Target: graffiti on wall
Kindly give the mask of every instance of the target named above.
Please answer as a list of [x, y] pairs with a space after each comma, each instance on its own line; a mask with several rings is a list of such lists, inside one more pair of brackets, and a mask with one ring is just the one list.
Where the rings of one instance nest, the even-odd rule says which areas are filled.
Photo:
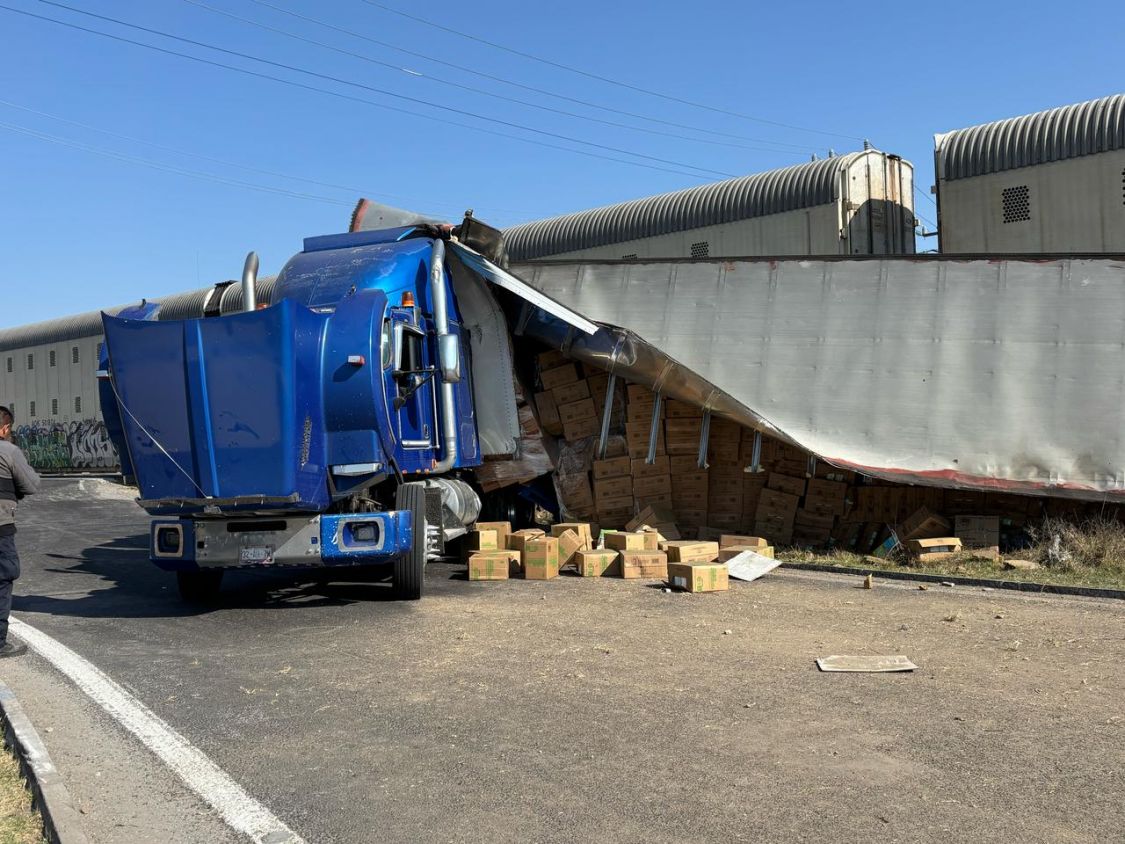
[[103, 422], [96, 420], [88, 419], [79, 421], [65, 422], [38, 421], [20, 425], [13, 431], [13, 441], [24, 451], [33, 467], [42, 470], [85, 469], [109, 469], [118, 467], [118, 459]]

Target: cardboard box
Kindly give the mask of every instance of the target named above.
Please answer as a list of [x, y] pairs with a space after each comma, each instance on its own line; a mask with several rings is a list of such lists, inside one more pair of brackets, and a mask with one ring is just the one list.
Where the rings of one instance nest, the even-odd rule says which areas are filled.
[[666, 409], [667, 418], [702, 420], [702, 409], [695, 405], [673, 399], [669, 399], [664, 402]]
[[540, 370], [545, 370], [559, 367], [571, 361], [559, 350], [550, 349], [537, 355], [536, 359]]
[[493, 551], [502, 550], [499, 543], [500, 537], [499, 531], [492, 529], [476, 529], [468, 532], [465, 537], [464, 544], [464, 548], [468, 551], [472, 552], [479, 551]]
[[575, 363], [565, 363], [567, 364], [540, 371], [540, 382], [545, 390], [551, 390], [579, 380], [579, 374]]
[[676, 513], [676, 523], [683, 528], [697, 528], [706, 525], [708, 520], [708, 513], [706, 508], [692, 508], [682, 509], [677, 506]]
[[706, 592], [729, 591], [729, 578], [726, 563], [700, 562], [681, 563], [677, 562], [669, 562], [667, 568], [668, 580], [672, 587], [691, 592]]
[[674, 509], [699, 509], [706, 510], [709, 502], [709, 496], [706, 486], [699, 487], [695, 485], [681, 484], [678, 478], [672, 486], [672, 497]]
[[645, 550], [645, 536], [640, 533], [618, 531], [606, 533], [604, 537], [605, 548], [618, 551], [635, 550]]
[[702, 418], [674, 418], [670, 415], [664, 424], [666, 450], [670, 454], [690, 454], [698, 452], [702, 427]]
[[586, 398], [566, 403], [559, 403], [558, 412], [564, 428], [569, 424], [590, 420], [599, 420], [592, 399]]
[[525, 579], [547, 580], [557, 577], [559, 572], [559, 542], [557, 538], [543, 536], [536, 539], [530, 539], [525, 543], [522, 555], [522, 563], [523, 575]]
[[693, 562], [711, 562], [717, 558], [719, 550], [719, 543], [714, 541], [701, 541], [677, 540], [667, 542], [666, 545], [669, 561], [682, 563]]
[[627, 579], [642, 578], [667, 579], [668, 570], [668, 559], [666, 554], [661, 551], [637, 550], [619, 551], [620, 576]]
[[675, 515], [672, 508], [665, 506], [653, 505], [642, 509], [628, 527], [629, 530], [637, 530], [646, 525], [650, 527], [661, 529], [674, 525]]
[[617, 477], [596, 479], [594, 483], [595, 498], [599, 503], [603, 500], [614, 499], [629, 499], [630, 506], [633, 495], [633, 480], [630, 475]]
[[796, 512], [799, 500], [797, 496], [766, 488], [762, 490], [757, 508], [755, 512], [755, 517], [757, 521], [773, 519], [785, 520], [791, 522]]
[[952, 526], [948, 520], [923, 506], [918, 508], [907, 518], [901, 524], [898, 531], [899, 538], [904, 541], [915, 539], [922, 539], [946, 537], [952, 532]]
[[637, 498], [663, 496], [671, 498], [672, 494], [672, 480], [670, 474], [633, 477], [633, 495]]
[[583, 577], [603, 577], [620, 576], [618, 554], [615, 550], [591, 549], [577, 551], [574, 559], [579, 575]]
[[497, 550], [505, 550], [508, 546], [508, 537], [511, 533], [511, 522], [503, 521], [501, 522], [477, 522], [473, 524], [472, 529], [479, 531], [490, 530], [497, 532]]
[[650, 493], [643, 495], [636, 495], [634, 500], [637, 508], [642, 509], [648, 506], [665, 506], [669, 507], [673, 506], [674, 502], [671, 491], [662, 493]]
[[775, 472], [771, 472], [768, 477], [766, 487], [772, 490], [799, 497], [805, 494], [806, 480], [803, 476], [799, 477], [788, 476]]
[[574, 530], [568, 529], [554, 536], [558, 542], [558, 567], [562, 568], [572, 563], [574, 556], [578, 551], [589, 547], [581, 536]]
[[594, 496], [587, 472], [574, 475], [555, 475], [556, 489], [567, 512], [573, 515], [588, 515], [594, 511], [595, 507]]
[[962, 549], [961, 539], [954, 537], [931, 537], [933, 538], [912, 539], [907, 541], [907, 546], [911, 553], [920, 561], [928, 561], [945, 559], [959, 553]]
[[467, 572], [469, 581], [485, 581], [508, 580], [513, 566], [518, 570], [521, 556], [518, 552], [500, 550], [498, 551], [480, 551], [470, 554], [467, 560]]
[[575, 532], [582, 541], [584, 549], [593, 549], [593, 537], [591, 525], [585, 522], [560, 522], [551, 526], [551, 535], [555, 537], [559, 537], [568, 530]]
[[631, 459], [630, 474], [635, 478], [661, 476], [670, 474], [670, 465], [668, 455], [657, 455], [654, 460], [654, 464], [647, 464], [643, 458]]
[[593, 461], [593, 473], [595, 480], [599, 480], [616, 477], [630, 476], [631, 460], [628, 456]]
[[602, 526], [608, 529], [614, 529], [622, 527], [633, 517], [633, 509], [630, 503], [630, 507], [620, 508], [598, 509], [598, 519]]
[[956, 516], [954, 520], [954, 535], [962, 540], [963, 547], [967, 548], [982, 549], [1000, 545], [1000, 516]]
[[[629, 421], [626, 425], [626, 439], [630, 458], [643, 458], [647, 457], [650, 434], [650, 426], [648, 422], [637, 422]], [[656, 454], [666, 454], [663, 426], [659, 426], [657, 430], [657, 443]]]
[[661, 545], [669, 540], [659, 530], [646, 526], [638, 531], [642, 536], [644, 540], [644, 550], [662, 550]]
[[740, 445], [737, 441], [731, 442], [715, 442], [709, 438], [708, 449], [708, 460], [713, 465], [729, 465], [742, 467]]
[[553, 394], [549, 391], [534, 393], [534, 403], [542, 430], [557, 437], [563, 433], [562, 423], [558, 413], [558, 406]]
[[735, 545], [720, 548], [718, 557], [718, 561], [723, 563], [727, 562], [738, 555], [746, 551], [752, 551], [760, 555], [773, 559], [775, 556], [775, 550], [773, 546], [767, 545], [763, 546], [751, 545]]
[[733, 514], [741, 516], [743, 509], [743, 496], [740, 488], [737, 493], [725, 494], [710, 492], [708, 496], [708, 509], [713, 514], [722, 513], [729, 514]]
[[545, 531], [538, 529], [522, 529], [511, 533], [508, 537], [508, 550], [524, 552], [528, 542], [545, 537]]
[[554, 388], [551, 392], [556, 402], [559, 406], [584, 400], [589, 398], [593, 402], [589, 389], [588, 382], [580, 380]]
[[596, 417], [592, 417], [563, 423], [563, 435], [566, 440], [570, 442], [575, 442], [582, 439], [600, 434], [600, 422]]
[[711, 511], [708, 515], [708, 520], [711, 526], [718, 529], [726, 531], [739, 531], [745, 528], [746, 517], [740, 512], [715, 512]]
[[729, 534], [722, 534], [719, 539], [720, 548], [729, 547], [737, 545], [755, 548], [760, 547], [765, 547], [769, 544], [767, 540], [761, 537], [745, 535]]

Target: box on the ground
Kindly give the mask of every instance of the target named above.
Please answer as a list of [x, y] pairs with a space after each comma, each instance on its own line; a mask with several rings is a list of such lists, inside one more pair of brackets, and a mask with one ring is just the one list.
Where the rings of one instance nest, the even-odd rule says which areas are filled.
[[711, 562], [717, 558], [719, 550], [719, 543], [715, 541], [674, 540], [666, 543], [665, 548], [671, 562]]
[[726, 563], [701, 562], [668, 562], [668, 580], [672, 587], [690, 592], [709, 592], [726, 591], [730, 588], [728, 571]]
[[576, 552], [588, 547], [584, 539], [575, 530], [567, 529], [553, 536], [558, 542], [558, 567], [562, 568], [572, 563]]
[[631, 459], [627, 456], [593, 461], [593, 475], [596, 480], [600, 480], [618, 477], [630, 476]]
[[628, 529], [635, 530], [645, 525], [659, 529], [674, 524], [675, 514], [670, 507], [658, 505], [652, 505], [644, 508], [639, 512], [635, 519], [631, 521]]
[[478, 528], [470, 531], [466, 534], [464, 542], [464, 548], [468, 551], [472, 552], [479, 551], [493, 551], [502, 550], [500, 547], [500, 534], [498, 530], [492, 529], [482, 529]]
[[643, 538], [644, 550], [663, 550], [660, 545], [668, 541], [668, 537], [664, 536], [659, 530], [646, 525], [639, 527], [636, 532], [640, 534]]
[[952, 530], [952, 526], [948, 520], [924, 506], [917, 509], [901, 523], [898, 532], [899, 538], [904, 541], [915, 539], [927, 539], [948, 536]]
[[617, 531], [605, 533], [604, 538], [605, 548], [619, 551], [630, 550], [645, 550], [645, 538], [644, 534], [631, 532]]
[[619, 576], [618, 552], [611, 549], [584, 549], [575, 553], [574, 561], [580, 576], [587, 577]]
[[583, 542], [582, 548], [588, 549], [593, 548], [593, 537], [591, 525], [586, 522], [560, 522], [551, 526], [551, 536], [559, 537], [568, 530], [574, 531]]
[[526, 546], [529, 541], [535, 540], [545, 536], [545, 532], [540, 529], [523, 529], [512, 532], [508, 537], [508, 550], [518, 551], [522, 552], [526, 550]]
[[540, 370], [540, 382], [545, 390], [552, 390], [558, 387], [578, 381], [579, 375], [575, 363], [567, 363], [550, 369]]
[[518, 570], [520, 558], [519, 552], [498, 550], [499, 551], [479, 551], [471, 553], [467, 558], [468, 580], [473, 581], [484, 581], [505, 580], [509, 578], [513, 565]]
[[771, 559], [775, 558], [775, 551], [773, 546], [767, 545], [763, 546], [751, 545], [733, 545], [720, 548], [718, 559], [719, 562], [727, 562], [745, 551], [751, 551], [760, 555]]
[[553, 395], [550, 391], [534, 393], [534, 402], [541, 427], [547, 433], [559, 437], [563, 432], [562, 422], [559, 416], [557, 403]]
[[767, 540], [761, 537], [744, 535], [728, 534], [722, 534], [719, 539], [720, 548], [738, 545], [752, 547], [764, 547], [769, 544]]
[[619, 551], [620, 576], [624, 578], [654, 578], [663, 579], [667, 578], [668, 562], [668, 556], [663, 551], [634, 550]]
[[556, 387], [551, 392], [557, 405], [561, 407], [566, 404], [578, 402], [589, 399], [593, 405], [593, 400], [590, 394], [588, 382], [583, 380], [579, 380]]
[[542, 580], [550, 579], [558, 576], [559, 568], [559, 542], [558, 538], [541, 536], [540, 538], [530, 539], [525, 543], [522, 555], [523, 578]]
[[954, 537], [929, 537], [931, 538], [913, 539], [907, 541], [907, 546], [911, 553], [920, 561], [928, 561], [945, 559], [959, 553], [962, 549], [961, 539]]
[[511, 532], [511, 524], [507, 521], [498, 521], [496, 522], [477, 522], [472, 525], [473, 530], [481, 531], [486, 530], [491, 530], [497, 532], [497, 550], [505, 550], [508, 546], [507, 539]]
[[954, 517], [954, 535], [962, 540], [963, 548], [987, 548], [1000, 545], [1000, 516], [975, 516], [967, 515]]

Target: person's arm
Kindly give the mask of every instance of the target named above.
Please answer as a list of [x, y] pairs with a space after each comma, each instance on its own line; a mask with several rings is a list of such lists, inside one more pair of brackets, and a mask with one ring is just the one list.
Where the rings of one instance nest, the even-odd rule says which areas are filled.
[[12, 450], [12, 454], [10, 462], [10, 468], [18, 499], [36, 493], [40, 490], [41, 479], [27, 461], [22, 451], [17, 448]]

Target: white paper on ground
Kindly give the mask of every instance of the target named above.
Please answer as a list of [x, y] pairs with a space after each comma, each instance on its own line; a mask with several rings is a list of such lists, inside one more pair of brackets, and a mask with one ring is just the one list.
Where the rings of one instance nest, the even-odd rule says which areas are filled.
[[878, 673], [912, 671], [918, 668], [910, 659], [903, 655], [883, 656], [857, 656], [833, 655], [815, 660], [818, 666], [822, 672], [849, 672]]
[[780, 561], [765, 556], [752, 551], [743, 551], [727, 562], [729, 576], [744, 581], [752, 581], [771, 571], [780, 565]]

